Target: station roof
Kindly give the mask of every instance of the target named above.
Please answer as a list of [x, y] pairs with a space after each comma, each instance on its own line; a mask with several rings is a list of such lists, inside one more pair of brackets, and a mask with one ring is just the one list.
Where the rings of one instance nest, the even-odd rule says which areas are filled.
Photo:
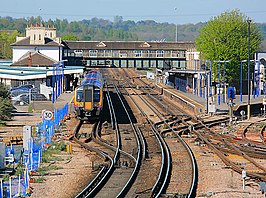
[[57, 62], [57, 61], [37, 51], [33, 52], [28, 51], [27, 53], [22, 56], [19, 60], [11, 64], [11, 66], [29, 66], [29, 57], [31, 60], [31, 66], [47, 66], [52, 65], [52, 64]]
[[203, 71], [195, 70], [197, 71], [193, 70], [179, 69], [173, 69], [168, 71], [169, 73], [173, 73], [188, 74], [204, 74], [209, 72], [210, 71], [206, 71], [202, 70]]
[[168, 50], [172, 49], [181, 50], [185, 50], [193, 48], [195, 48], [195, 46], [193, 42], [161, 42], [153, 41], [149, 42], [143, 41], [69, 41], [65, 40], [61, 42], [69, 49], [78, 50], [95, 49], [110, 49], [115, 50], [113, 49], [122, 50], [135, 50], [139, 49], [144, 50], [142, 49], [153, 50], [159, 50], [157, 49]]
[[[52, 76], [54, 73], [55, 75], [55, 68], [51, 66], [49, 67], [11, 67], [7, 65], [0, 64], [0, 78], [7, 79], [21, 80], [25, 80], [38, 79], [47, 78], [47, 76]], [[83, 73], [84, 66], [66, 66], [64, 69], [64, 74], [72, 74]]]
[[[44, 44], [34, 44], [34, 46], [62, 46], [61, 44], [57, 42], [50, 38], [46, 37], [44, 39]], [[26, 37], [10, 45], [11, 46], [33, 46], [33, 44], [30, 44], [30, 37]]]

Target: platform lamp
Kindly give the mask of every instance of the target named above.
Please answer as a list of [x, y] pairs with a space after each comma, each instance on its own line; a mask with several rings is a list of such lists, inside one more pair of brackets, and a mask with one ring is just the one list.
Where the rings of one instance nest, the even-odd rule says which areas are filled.
[[247, 112], [247, 118], [249, 121], [250, 117], [250, 28], [251, 20], [249, 19], [247, 20], [248, 26], [248, 97]]

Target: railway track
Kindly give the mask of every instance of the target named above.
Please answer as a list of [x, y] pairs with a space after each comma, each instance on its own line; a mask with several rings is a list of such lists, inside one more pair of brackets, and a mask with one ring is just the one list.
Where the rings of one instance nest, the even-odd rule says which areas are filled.
[[[107, 177], [105, 184], [99, 184], [101, 187], [95, 197], [131, 197], [135, 196], [142, 197], [176, 196], [191, 197], [195, 196], [196, 185], [197, 181], [197, 166], [192, 151], [181, 136], [188, 133], [193, 132], [217, 154], [228, 167], [241, 174], [244, 167], [247, 171], [248, 177], [257, 181], [265, 181], [264, 173], [266, 169], [253, 159], [256, 155], [260, 156], [264, 151], [264, 145], [256, 147], [253, 152], [251, 148], [255, 146], [248, 141], [249, 147], [247, 147], [246, 142], [242, 142], [236, 141], [234, 137], [212, 131], [212, 127], [228, 121], [228, 117], [221, 118], [217, 120], [196, 120], [192, 117], [183, 113], [171, 100], [166, 100], [163, 96], [158, 94], [154, 88], [150, 84], [136, 78], [131, 78], [129, 74], [122, 69], [112, 71], [105, 76], [108, 76], [105, 99], [110, 111], [107, 119], [112, 127], [105, 127], [102, 120], [98, 128], [100, 129], [91, 134], [91, 141], [102, 146], [92, 146], [106, 154], [110, 153], [108, 149], [118, 153], [118, 158], [110, 157], [113, 160], [114, 168]], [[227, 157], [231, 153], [241, 156], [241, 161], [233, 160]], [[112, 161], [107, 159], [106, 168], [101, 172], [106, 172]], [[160, 158], [157, 151], [151, 152], [151, 147], [157, 147], [160, 151]], [[149, 178], [149, 181], [143, 181], [143, 178]], [[121, 180], [121, 175], [126, 176]], [[117, 120], [118, 116], [123, 119]], [[263, 129], [259, 133], [263, 134]], [[152, 164], [151, 161], [156, 162]]]
[[[211, 148], [215, 151], [215, 152], [228, 167], [241, 174], [244, 168], [247, 172], [247, 176], [257, 181], [265, 181], [266, 177], [265, 174], [266, 170], [263, 166], [259, 165], [261, 164], [252, 158], [254, 157], [247, 152], [244, 152], [243, 150], [232, 143], [226, 138], [225, 138], [221, 135], [220, 134], [213, 131], [207, 126], [203, 123], [202, 124], [203, 128], [194, 128], [193, 132]], [[234, 153], [241, 157], [235, 159], [229, 158], [227, 153]]]
[[[138, 108], [141, 112], [142, 116], [144, 116], [151, 127], [153, 133], [156, 138], [161, 146], [162, 158], [161, 156], [162, 161], [160, 173], [151, 191], [151, 196], [154, 197], [163, 196], [167, 196], [167, 194], [173, 194], [176, 196], [181, 195], [187, 197], [191, 197], [194, 190], [196, 179], [196, 169], [195, 160], [191, 151], [188, 146], [178, 134], [175, 133], [174, 146], [179, 152], [179, 156], [177, 151], [169, 149], [168, 144], [173, 138], [164, 138], [161, 132], [160, 128], [166, 127], [171, 130], [174, 131], [170, 123], [177, 122], [182, 123], [179, 119], [183, 119], [183, 116], [174, 116], [172, 111], [171, 113], [168, 108], [166, 109], [164, 104], [162, 104], [161, 99], [156, 98], [157, 94], [151, 93], [148, 93], [148, 89], [151, 92], [152, 88], [151, 88], [146, 84], [134, 86], [128, 80], [124, 87], [126, 91], [128, 86], [131, 91], [127, 93], [133, 101], [135, 101], [137, 97], [141, 98], [143, 103], [138, 102], [133, 102]], [[149, 118], [150, 116], [146, 114], [147, 108], [145, 108], [145, 112], [142, 107], [145, 105], [150, 109], [151, 109], [155, 115], [160, 119], [155, 122], [154, 123], [154, 119]], [[172, 160], [171, 154], [176, 155], [176, 161]], [[168, 189], [169, 182], [172, 186]], [[151, 97], [153, 100], [153, 102], [149, 101]], [[174, 165], [174, 172], [171, 171]], [[170, 174], [172, 174], [172, 182], [171, 179]], [[137, 90], [133, 89], [137, 86]], [[180, 164], [185, 165], [180, 167]], [[174, 180], [178, 181], [180, 182], [174, 182]], [[127, 73], [125, 76], [129, 76]], [[181, 113], [179, 110], [179, 114]], [[178, 172], [178, 174], [174, 173]], [[134, 93], [133, 95], [132, 90]]]

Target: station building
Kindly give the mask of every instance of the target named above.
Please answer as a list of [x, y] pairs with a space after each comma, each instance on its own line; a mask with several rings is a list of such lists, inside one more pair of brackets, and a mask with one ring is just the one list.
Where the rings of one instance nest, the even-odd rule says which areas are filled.
[[11, 44], [13, 51], [13, 58], [10, 64], [6, 62], [0, 63], [0, 81], [6, 85], [13, 87], [23, 84], [33, 84], [37, 87], [52, 87], [53, 75], [60, 75], [62, 78], [62, 90], [66, 90], [70, 89], [69, 85], [77, 76], [82, 75], [87, 68], [103, 66], [118, 67], [153, 68], [166, 69], [171, 71], [171, 75], [180, 79], [187, 83], [191, 83], [191, 87], [196, 70], [199, 70], [199, 54], [196, 50], [193, 42], [179, 42], [139, 41], [62, 41], [56, 34], [56, 28], [37, 24], [26, 28], [26, 37], [18, 37], [15, 43]]
[[72, 65], [65, 66], [65, 62], [62, 58], [63, 47], [64, 47], [60, 38], [56, 36], [56, 27], [47, 27], [37, 24], [26, 28], [26, 37], [17, 37], [16, 42], [11, 45], [13, 52], [13, 58], [10, 62], [6, 61], [0, 62], [0, 82], [10, 87], [15, 87], [24, 84], [32, 84], [44, 94], [48, 97], [50, 94], [53, 81], [53, 76], [57, 76], [61, 81], [62, 90], [69, 90], [70, 88], [69, 84], [76, 76], [82, 74], [84, 67], [80, 66], [70, 66]]

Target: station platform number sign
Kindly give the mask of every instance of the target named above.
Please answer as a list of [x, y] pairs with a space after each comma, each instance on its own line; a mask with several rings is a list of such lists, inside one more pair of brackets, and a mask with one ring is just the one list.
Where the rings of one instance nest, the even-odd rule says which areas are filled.
[[45, 120], [52, 120], [53, 118], [53, 112], [48, 110], [43, 110], [42, 113], [42, 118]]

